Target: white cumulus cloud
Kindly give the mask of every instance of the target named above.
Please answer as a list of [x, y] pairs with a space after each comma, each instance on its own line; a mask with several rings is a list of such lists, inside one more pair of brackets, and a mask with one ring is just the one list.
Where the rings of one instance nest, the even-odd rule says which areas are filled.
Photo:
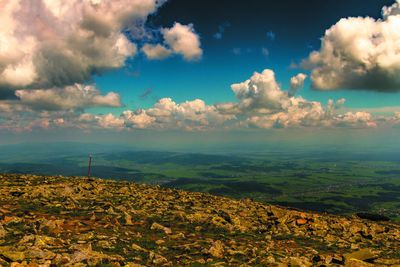
[[156, 11], [159, 4], [157, 0], [64, 0], [1, 0], [0, 19], [2, 23], [0, 30], [0, 88], [37, 88], [60, 87], [89, 80], [92, 74], [103, 72], [104, 70], [122, 67], [126, 59], [135, 55], [137, 48], [121, 31], [126, 30], [134, 30], [133, 21], [145, 21], [148, 15]]
[[196, 33], [194, 29], [192, 24], [187, 25], [183, 25], [177, 22], [176, 21], [172, 28], [163, 28], [162, 32], [165, 42], [174, 52], [183, 56], [185, 60], [191, 61], [192, 60], [197, 60], [201, 58], [203, 53], [200, 42], [200, 38]]
[[181, 129], [190, 131], [197, 130], [203, 130], [217, 128], [221, 127], [225, 122], [234, 118], [234, 115], [227, 115], [219, 113], [215, 106], [206, 104], [203, 100], [197, 99], [191, 101], [187, 101], [179, 104], [175, 102], [170, 98], [162, 98], [153, 107], [146, 110], [126, 111], [123, 114], [128, 126], [134, 128], [147, 128], [170, 129]]
[[400, 52], [399, 48], [400, 38], [400, 22], [399, 1], [392, 6], [382, 8], [383, 19], [376, 19], [369, 17], [351, 17], [342, 19], [326, 31], [322, 39], [321, 47], [319, 51], [313, 51], [306, 60], [303, 61], [302, 66], [311, 69], [311, 78], [313, 87], [323, 90], [342, 89], [359, 89], [381, 91], [400, 91]]
[[105, 95], [101, 95], [98, 89], [90, 85], [85, 86], [80, 84], [76, 84], [71, 86], [67, 86], [63, 88], [40, 89], [30, 90], [17, 90], [16, 95], [20, 100], [17, 104], [26, 106], [36, 110], [57, 110], [80, 109], [91, 107], [120, 107], [121, 103], [119, 94], [112, 92], [110, 92]]
[[154, 60], [159, 59], [164, 59], [168, 57], [172, 54], [172, 51], [162, 45], [158, 44], [154, 45], [150, 44], [145, 44], [141, 49], [148, 59]]
[[[233, 84], [232, 89], [238, 99], [238, 103], [225, 103], [216, 106], [221, 113], [228, 114], [234, 114], [244, 119], [238, 123], [243, 126], [262, 128], [312, 127], [330, 127], [342, 125], [362, 127], [360, 126], [368, 127], [373, 126], [372, 120], [372, 116], [368, 117], [364, 114], [355, 114], [359, 117], [363, 115], [364, 120], [357, 120], [351, 117], [352, 113], [342, 116], [336, 112], [344, 103], [345, 99], [340, 99], [335, 102], [330, 100], [326, 106], [317, 101], [309, 101], [301, 97], [295, 97], [288, 91], [282, 90], [275, 78], [274, 71], [267, 69], [260, 73], [256, 72], [247, 80], [241, 83]], [[303, 74], [298, 74], [291, 79], [291, 89], [297, 88], [303, 85], [306, 76]]]
[[156, 118], [147, 114], [145, 110], [139, 110], [135, 111], [128, 110], [123, 112], [122, 117], [124, 118], [125, 124], [127, 127], [132, 128], [138, 128], [140, 129], [147, 128], [153, 124], [155, 122]]
[[[111, 93], [102, 96], [96, 88], [90, 86], [76, 85], [63, 88], [58, 88], [35, 90], [18, 90], [17, 95], [21, 100], [0, 100], [0, 129], [14, 132], [38, 130], [48, 130], [60, 128], [77, 128], [85, 131], [96, 130], [105, 130], [128, 131], [140, 129], [166, 130], [203, 131], [226, 129], [258, 128], [262, 129], [281, 128], [304, 128], [308, 127], [321, 128], [343, 127], [350, 128], [371, 128], [388, 125], [400, 124], [400, 115], [390, 116], [376, 116], [364, 110], [350, 111], [343, 108], [346, 99], [330, 100], [325, 104], [317, 101], [310, 101], [299, 96], [290, 95], [290, 90], [283, 90], [275, 78], [275, 73], [271, 70], [267, 69], [259, 73], [255, 72], [248, 80], [230, 86], [238, 101], [214, 104], [208, 104], [199, 99], [178, 103], [170, 98], [163, 98], [159, 100], [151, 107], [146, 109], [126, 110], [119, 115], [110, 113], [104, 114], [92, 114], [84, 111], [85, 107], [109, 105], [114, 106], [120, 106], [119, 96]], [[292, 79], [291, 88], [297, 88], [304, 82], [305, 76], [298, 74]]]
[[303, 87], [304, 86], [304, 82], [307, 77], [307, 75], [302, 73], [300, 73], [295, 76], [293, 76], [290, 80], [290, 89], [289, 94], [290, 96], [294, 96], [296, 94], [297, 90]]
[[383, 7], [382, 11], [382, 15], [385, 19], [389, 17], [389, 16], [398, 15], [400, 14], [400, 1], [398, 0], [391, 6], [387, 7], [388, 6]]

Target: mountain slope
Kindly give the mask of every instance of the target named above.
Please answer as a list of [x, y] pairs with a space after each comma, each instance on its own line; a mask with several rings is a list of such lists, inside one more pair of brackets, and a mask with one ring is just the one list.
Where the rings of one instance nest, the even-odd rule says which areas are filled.
[[251, 266], [272, 266], [276, 265], [305, 266], [343, 265], [350, 266], [386, 266], [400, 265], [400, 225], [388, 222], [377, 223], [359, 219], [298, 211], [263, 204], [249, 200], [236, 200], [199, 193], [193, 193], [125, 182], [75, 177], [47, 177], [31, 175], [6, 175], [0, 175], [0, 266], [27, 266], [52, 265], [61, 266]]

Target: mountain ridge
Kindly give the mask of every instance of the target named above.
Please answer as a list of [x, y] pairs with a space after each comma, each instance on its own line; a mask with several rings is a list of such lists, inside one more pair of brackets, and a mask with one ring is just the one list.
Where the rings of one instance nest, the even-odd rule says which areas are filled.
[[260, 203], [249, 199], [238, 200], [202, 193], [190, 192], [122, 181], [103, 180], [95, 178], [9, 174], [0, 175], [0, 266], [181, 266], [396, 266], [400, 266], [400, 225], [390, 222], [374, 222], [358, 218], [308, 212]]

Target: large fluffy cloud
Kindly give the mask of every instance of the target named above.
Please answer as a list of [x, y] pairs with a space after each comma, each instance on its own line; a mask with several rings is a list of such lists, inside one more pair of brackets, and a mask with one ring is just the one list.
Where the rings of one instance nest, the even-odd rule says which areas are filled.
[[383, 7], [382, 11], [382, 15], [385, 19], [389, 17], [389, 16], [398, 15], [400, 14], [400, 1], [398, 0], [391, 6], [387, 7]]
[[275, 73], [271, 70], [267, 69], [260, 73], [256, 72], [246, 81], [232, 85], [232, 90], [239, 101], [209, 105], [199, 99], [178, 103], [169, 98], [160, 99], [154, 106], [148, 109], [139, 109], [135, 111], [127, 110], [118, 117], [124, 121], [125, 128], [130, 129], [181, 129], [189, 131], [244, 127], [269, 128], [314, 127], [374, 127], [378, 125], [371, 114], [366, 112], [348, 112], [343, 114], [338, 112], [346, 100], [342, 99], [335, 101], [331, 100], [325, 105], [315, 101], [309, 101], [303, 98], [292, 95], [294, 89], [301, 88], [307, 75], [299, 74], [291, 78], [291, 88], [287, 90], [282, 90], [275, 78]]
[[309, 56], [303, 63], [303, 67], [312, 69], [311, 76], [312, 83], [315, 88], [324, 90], [339, 89], [358, 89], [382, 91], [400, 91], [400, 51], [399, 47], [400, 43], [400, 23], [399, 0], [392, 7], [384, 7], [382, 13], [384, 18], [376, 20], [370, 17], [352, 17], [342, 19], [325, 32], [322, 41], [320, 50], [312, 52]]
[[0, 87], [23, 88], [41, 88], [70, 85], [87, 81], [92, 74], [101, 72], [107, 69], [122, 67], [127, 58], [135, 55], [137, 48], [121, 31], [133, 29], [133, 22], [145, 21], [148, 15], [155, 11], [160, 1], [152, 0], [74, 0], [67, 1], [59, 0], [4, 0], [1, 2], [0, 17], [2, 24], [0, 31]]
[[129, 110], [124, 112], [122, 116], [125, 119], [127, 127], [134, 128], [146, 128], [169, 129], [180, 129], [192, 131], [195, 130], [203, 130], [217, 128], [221, 127], [225, 122], [234, 119], [233, 115], [222, 114], [212, 105], [207, 105], [203, 100], [197, 99], [192, 101], [188, 101], [178, 104], [169, 98], [162, 98], [152, 108], [145, 110], [141, 109], [134, 112]]
[[141, 49], [148, 59], [153, 60], [160, 59], [164, 59], [168, 57], [172, 54], [172, 51], [162, 45], [158, 44], [154, 45], [150, 44], [145, 44]]
[[304, 82], [307, 77], [307, 75], [303, 73], [300, 73], [295, 76], [293, 76], [290, 80], [290, 89], [289, 94], [290, 96], [294, 96], [299, 88], [301, 88], [304, 86]]
[[142, 129], [147, 128], [153, 124], [156, 120], [156, 118], [152, 116], [149, 116], [145, 110], [139, 109], [141, 110], [134, 111], [128, 110], [123, 112], [122, 116], [124, 119], [127, 127], [132, 128], [137, 128]]
[[253, 110], [258, 109], [263, 110], [267, 113], [273, 110], [279, 110], [283, 108], [283, 106], [287, 104], [288, 98], [286, 94], [280, 89], [280, 87], [276, 81], [274, 73], [272, 70], [266, 69], [261, 73], [255, 72], [251, 78], [243, 82], [231, 85], [232, 89], [239, 101], [239, 107], [243, 110]]
[[[181, 104], [177, 104], [171, 100], [170, 118], [166, 119], [159, 114], [167, 112], [166, 99], [160, 100], [153, 108], [146, 111], [125, 111], [120, 117], [110, 113], [97, 115], [85, 113], [87, 108], [96, 107], [122, 107], [119, 94], [112, 92], [102, 94], [94, 85], [90, 85], [92, 75], [101, 73], [107, 70], [123, 67], [128, 58], [136, 55], [138, 48], [135, 42], [154, 41], [147, 33], [146, 21], [148, 16], [167, 0], [73, 0], [69, 1], [57, 0], [0, 0], [0, 19], [2, 23], [0, 30], [0, 129], [16, 130], [48, 129], [54, 127], [75, 127], [84, 129], [97, 128], [109, 128], [114, 129], [155, 127], [160, 128], [199, 128], [225, 116], [216, 114], [215, 108], [197, 100]], [[201, 57], [200, 39], [192, 26], [175, 23], [172, 28], [152, 29], [148, 32], [158, 32], [163, 39], [162, 44], [146, 44], [140, 49], [149, 59], [160, 59], [168, 57], [173, 53], [182, 55], [185, 60], [195, 60]]]
[[141, 50], [149, 60], [155, 60], [164, 59], [172, 55], [173, 53], [181, 55], [185, 60], [190, 61], [196, 60], [200, 59], [203, 53], [200, 43], [200, 38], [194, 29], [192, 24], [187, 25], [183, 25], [179, 23], [175, 22], [172, 28], [164, 28], [161, 30], [164, 40], [164, 44], [145, 44], [141, 49]]
[[199, 37], [195, 32], [192, 24], [187, 25], [183, 25], [176, 22], [172, 28], [166, 28], [162, 30], [163, 36], [167, 45], [172, 49], [175, 53], [180, 54], [187, 60], [196, 60], [202, 57], [203, 52], [200, 46], [200, 42]]
[[84, 113], [79, 116], [75, 123], [78, 127], [85, 129], [95, 127], [99, 128], [108, 129], [122, 130], [124, 127], [124, 121], [122, 118], [116, 117], [112, 114], [110, 113], [103, 115], [95, 115], [87, 113]]
[[[202, 54], [199, 38], [192, 25], [174, 24], [172, 28], [148, 29], [145, 23], [149, 15], [167, 0], [39, 0], [35, 1], [25, 0], [0, 0], [0, 20], [3, 24], [0, 28], [0, 105], [3, 109], [38, 113], [42, 111], [75, 111], [77, 117], [88, 107], [121, 107], [120, 95], [113, 92], [103, 94], [93, 85], [82, 85], [92, 83], [92, 76], [110, 69], [122, 68], [128, 58], [136, 55], [138, 49], [135, 42], [152, 41], [148, 33], [158, 32], [164, 40], [162, 44], [146, 44], [140, 49], [150, 59], [160, 59], [168, 57], [173, 53], [180, 54], [187, 60], [197, 60]], [[110, 115], [101, 124], [112, 126], [116, 123], [108, 123]], [[8, 112], [0, 115], [1, 117], [9, 116]]]
[[238, 101], [209, 105], [200, 99], [178, 103], [169, 98], [163, 98], [159, 100], [151, 107], [146, 109], [126, 110], [119, 115], [110, 113], [104, 114], [93, 114], [84, 112], [83, 106], [101, 106], [112, 103], [116, 106], [120, 105], [118, 96], [113, 94], [101, 95], [94, 87], [75, 86], [65, 87], [72, 91], [67, 93], [62, 89], [22, 90], [17, 93], [19, 101], [12, 100], [0, 101], [0, 129], [19, 131], [39, 129], [68, 128], [76, 128], [85, 130], [98, 129], [118, 130], [116, 131], [142, 129], [200, 131], [221, 129], [256, 128], [268, 129], [272, 128], [331, 127], [365, 128], [376, 127], [382, 124], [398, 124], [400, 120], [397, 116], [393, 117], [377, 117], [365, 111], [347, 112], [342, 108], [346, 99], [330, 100], [325, 105], [316, 101], [310, 101], [298, 96], [292, 95], [291, 90], [299, 87], [304, 83], [305, 75], [297, 75], [292, 78], [291, 88], [283, 90], [278, 83], [272, 70], [267, 69], [259, 73], [255, 72], [247, 81], [231, 85], [232, 90]]
[[[261, 128], [311, 127], [330, 127], [342, 125], [361, 127], [361, 126], [368, 127], [373, 126], [371, 116], [368, 120], [364, 114], [356, 114], [350, 113], [346, 116], [338, 115], [336, 110], [344, 103], [344, 99], [340, 99], [334, 103], [331, 99], [325, 107], [319, 102], [311, 101], [292, 95], [294, 90], [302, 86], [306, 77], [304, 74], [299, 74], [291, 78], [291, 88], [287, 91], [282, 90], [276, 80], [273, 70], [267, 69], [260, 73], [256, 72], [249, 79], [241, 83], [231, 85], [232, 89], [239, 101], [237, 104], [229, 103], [218, 106], [221, 112], [245, 116], [244, 120], [239, 123], [242, 125]], [[361, 115], [366, 118], [364, 120], [355, 120]], [[351, 114], [355, 117], [350, 118]]]
[[90, 85], [85, 86], [78, 84], [61, 88], [27, 90], [16, 90], [16, 96], [20, 99], [19, 104], [27, 106], [35, 110], [58, 110], [81, 109], [98, 106], [107, 107], [120, 107], [121, 105], [120, 96], [116, 93], [110, 92], [105, 95], [101, 95], [98, 89]]
[[124, 129], [128, 130], [135, 129], [181, 130], [190, 131], [201, 131], [221, 128], [224, 123], [235, 118], [233, 115], [228, 115], [220, 114], [214, 106], [205, 105], [204, 101], [198, 99], [191, 101], [187, 101], [179, 104], [168, 98], [163, 98], [156, 102], [153, 107], [148, 109], [128, 110], [124, 111], [119, 117], [112, 114], [96, 115], [85, 113], [79, 116], [79, 118], [73, 118], [75, 126], [83, 129], [94, 128], [100, 128], [121, 130]]

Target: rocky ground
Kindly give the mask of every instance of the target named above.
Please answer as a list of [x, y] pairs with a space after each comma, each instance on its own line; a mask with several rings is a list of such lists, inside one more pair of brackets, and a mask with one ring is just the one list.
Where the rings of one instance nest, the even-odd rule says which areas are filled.
[[400, 225], [388, 222], [377, 223], [360, 219], [305, 212], [267, 205], [249, 200], [236, 200], [199, 193], [193, 193], [125, 182], [74, 177], [48, 177], [29, 175], [8, 175], [0, 175], [0, 266], [7, 266], [285, 266], [400, 266]]

